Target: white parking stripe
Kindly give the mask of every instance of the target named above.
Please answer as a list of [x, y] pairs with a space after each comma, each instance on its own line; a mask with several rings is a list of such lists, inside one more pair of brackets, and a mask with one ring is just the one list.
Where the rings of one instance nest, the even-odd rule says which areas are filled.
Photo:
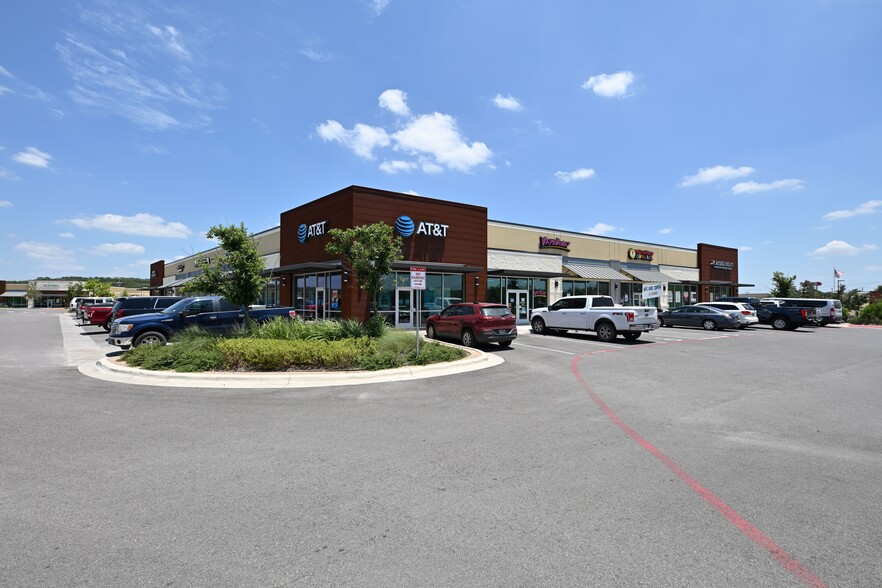
[[526, 344], [520, 343], [513, 343], [514, 346], [519, 346], [532, 348], [547, 351], [555, 352], [570, 355], [575, 355], [575, 353], [571, 352], [558, 350], [544, 347]]

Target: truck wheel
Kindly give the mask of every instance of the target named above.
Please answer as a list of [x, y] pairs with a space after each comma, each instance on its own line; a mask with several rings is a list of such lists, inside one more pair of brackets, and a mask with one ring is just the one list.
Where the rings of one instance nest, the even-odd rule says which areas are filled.
[[705, 330], [711, 331], [713, 330], [717, 330], [717, 325], [715, 321], [710, 319], [707, 319], [703, 321], [702, 326]]
[[428, 340], [429, 339], [436, 339], [437, 337], [436, 331], [434, 325], [430, 324], [428, 324], [426, 328], [426, 332]]
[[167, 339], [161, 332], [149, 331], [138, 336], [133, 342], [134, 347], [144, 344], [166, 345]]
[[541, 317], [537, 317], [532, 320], [531, 326], [534, 333], [541, 334], [546, 334], [546, 326], [543, 319]]
[[471, 347], [475, 347], [476, 341], [473, 332], [469, 329], [465, 329], [461, 335], [461, 342], [463, 346], [471, 348]]
[[599, 339], [603, 342], [611, 342], [615, 340], [617, 333], [615, 326], [609, 322], [603, 322], [596, 326], [596, 332]]
[[782, 316], [777, 316], [772, 319], [771, 324], [774, 330], [786, 330], [790, 328], [791, 323], [786, 317]]
[[627, 332], [629, 333], [624, 333], [623, 336], [626, 340], [631, 341], [632, 341], [636, 340], [640, 338], [641, 334], [640, 332]]

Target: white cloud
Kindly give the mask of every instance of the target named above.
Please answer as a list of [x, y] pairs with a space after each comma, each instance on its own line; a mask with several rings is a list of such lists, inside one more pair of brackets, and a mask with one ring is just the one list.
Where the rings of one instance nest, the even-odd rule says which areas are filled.
[[390, 142], [389, 136], [383, 128], [370, 126], [358, 123], [350, 130], [346, 129], [338, 122], [333, 119], [316, 127], [317, 134], [326, 142], [332, 141], [337, 142], [352, 150], [359, 156], [365, 159], [375, 159], [373, 152], [375, 148], [388, 146]]
[[804, 181], [797, 179], [784, 179], [766, 183], [760, 183], [752, 181], [735, 184], [732, 188], [732, 194], [751, 193], [782, 189], [797, 190], [804, 188]]
[[380, 106], [385, 109], [399, 116], [410, 116], [410, 111], [406, 102], [407, 98], [407, 94], [401, 90], [397, 89], [388, 89], [381, 93], [378, 100]]
[[98, 245], [92, 248], [92, 252], [97, 255], [125, 254], [130, 255], [140, 255], [145, 252], [145, 248], [143, 246], [136, 244], [123, 242], [121, 243], [106, 243]]
[[661, 234], [668, 234], [672, 233], [673, 229], [671, 228], [663, 228], [659, 230], [660, 235]]
[[390, 174], [396, 174], [400, 172], [409, 172], [418, 167], [417, 163], [399, 160], [395, 160], [391, 161], [385, 161], [379, 165], [379, 169], [384, 172]]
[[629, 71], [621, 71], [613, 74], [601, 74], [589, 77], [589, 79], [582, 84], [582, 88], [588, 90], [592, 90], [596, 95], [613, 98], [626, 96], [630, 87], [634, 82], [635, 75]]
[[878, 248], [875, 244], [865, 244], [859, 247], [840, 240], [834, 240], [829, 242], [824, 246], [820, 247], [807, 255], [816, 257], [854, 255], [868, 251], [872, 251]]
[[849, 210], [839, 210], [826, 213], [823, 217], [824, 220], [836, 220], [853, 217], [853, 216], [876, 213], [879, 207], [882, 207], [882, 200], [872, 200], [860, 204], [857, 208]]
[[[182, 43], [180, 33], [174, 26], [168, 25], [160, 27], [148, 24], [146, 29], [158, 39], [166, 50], [189, 62], [192, 58], [190, 53]], [[120, 51], [114, 51], [115, 55], [125, 58], [125, 53]]]
[[545, 134], [552, 134], [553, 130], [549, 127], [544, 124], [542, 120], [538, 120], [534, 122], [534, 124], [539, 132]]
[[585, 180], [594, 177], [596, 174], [595, 170], [590, 168], [580, 168], [570, 172], [560, 171], [556, 171], [554, 175], [560, 180], [565, 183]]
[[755, 169], [747, 166], [737, 167], [717, 165], [709, 168], [701, 168], [696, 175], [689, 176], [685, 176], [679, 186], [686, 187], [702, 184], [712, 183], [719, 181], [735, 179], [749, 175], [755, 172]]
[[379, 16], [388, 6], [391, 0], [370, 0], [370, 7], [374, 15]]
[[58, 235], [58, 236], [62, 238], [66, 238], [68, 239], [75, 238], [74, 234], [70, 232], [63, 232]]
[[41, 268], [48, 269], [81, 269], [83, 268], [75, 263], [76, 258], [73, 252], [57, 246], [49, 244], [37, 242], [22, 242], [15, 245], [14, 248], [29, 258], [37, 260], [41, 263]]
[[[436, 112], [418, 116], [404, 128], [392, 135], [396, 143], [394, 149], [432, 158], [428, 168], [433, 169], [436, 164], [454, 170], [467, 172], [478, 166], [489, 163], [492, 156], [491, 150], [482, 142], [473, 142], [470, 146], [460, 134], [454, 117]], [[424, 171], [427, 166], [423, 164]]]
[[[209, 113], [221, 106], [226, 99], [226, 90], [222, 85], [203, 78], [200, 74], [212, 61], [198, 57], [204, 30], [201, 23], [187, 21], [187, 14], [183, 11], [174, 12], [180, 26], [153, 23], [159, 18], [169, 18], [169, 13], [161, 13], [146, 3], [84, 3], [79, 6], [79, 22], [67, 28], [55, 48], [73, 83], [68, 92], [75, 103], [88, 113], [117, 116], [143, 128], [156, 131], [205, 127], [211, 123]], [[195, 30], [196, 34], [184, 33], [186, 29]]]
[[11, 171], [4, 168], [0, 168], [0, 178], [12, 181], [20, 181], [20, 177]]
[[299, 51], [300, 54], [304, 56], [313, 61], [321, 63], [327, 62], [335, 59], [335, 55], [328, 53], [321, 52], [308, 48], [304, 48]]
[[513, 111], [515, 112], [522, 111], [524, 108], [517, 98], [510, 95], [506, 96], [502, 96], [501, 94], [497, 94], [493, 101], [493, 102], [498, 108]]
[[0, 75], [3, 75], [7, 77], [11, 78], [13, 77], [11, 73], [1, 65], [0, 66]]
[[4, 86], [0, 86], [0, 96], [4, 95], [2, 94], [11, 93], [12, 91], [12, 89]]
[[753, 247], [749, 246], [745, 246], [747, 245], [738, 247], [738, 250], [741, 251], [751, 251]]
[[70, 219], [61, 222], [85, 229], [97, 229], [126, 234], [141, 235], [155, 237], [185, 238], [191, 235], [192, 231], [182, 223], [165, 221], [162, 217], [145, 213], [140, 213], [133, 216], [126, 216], [107, 214], [91, 217]]
[[12, 159], [22, 164], [45, 169], [49, 167], [52, 156], [34, 147], [27, 147], [24, 152], [20, 152], [12, 156]]
[[12, 202], [7, 200], [0, 200], [0, 208], [10, 207], [14, 206]]
[[588, 228], [585, 232], [589, 234], [598, 235], [605, 235], [614, 231], [621, 230], [621, 228], [601, 222], [597, 222], [594, 226]]

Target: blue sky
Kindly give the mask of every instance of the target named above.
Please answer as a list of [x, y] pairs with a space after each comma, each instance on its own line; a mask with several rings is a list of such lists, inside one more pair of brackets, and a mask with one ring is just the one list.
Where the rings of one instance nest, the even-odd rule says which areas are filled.
[[67, 275], [148, 276], [151, 261], [176, 259], [210, 247], [203, 234], [212, 225], [244, 222], [254, 232], [277, 225], [282, 211], [353, 184], [487, 206], [489, 218], [691, 248], [702, 242], [740, 248], [740, 280], [767, 291], [776, 270], [831, 287], [835, 266], [849, 288], [873, 289], [882, 282], [882, 3], [872, 0], [685, 1], [681, 2], [328, 0], [324, 1], [64, 2], [3, 2], [0, 13], [0, 280]]

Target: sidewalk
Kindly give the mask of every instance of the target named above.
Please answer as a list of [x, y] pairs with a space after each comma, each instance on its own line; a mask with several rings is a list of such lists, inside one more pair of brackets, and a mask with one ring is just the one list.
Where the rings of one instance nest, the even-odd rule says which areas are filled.
[[425, 366], [414, 366], [378, 371], [322, 372], [237, 372], [185, 373], [149, 371], [130, 367], [116, 360], [122, 351], [107, 344], [101, 345], [95, 342], [92, 337], [82, 336], [82, 329], [69, 314], [59, 315], [63, 341], [66, 366], [76, 366], [82, 375], [106, 381], [136, 385], [189, 388], [228, 388], [251, 389], [307, 388], [340, 386], [423, 379], [468, 372], [497, 366], [505, 362], [502, 357], [475, 349], [469, 349], [469, 356], [459, 361]]

